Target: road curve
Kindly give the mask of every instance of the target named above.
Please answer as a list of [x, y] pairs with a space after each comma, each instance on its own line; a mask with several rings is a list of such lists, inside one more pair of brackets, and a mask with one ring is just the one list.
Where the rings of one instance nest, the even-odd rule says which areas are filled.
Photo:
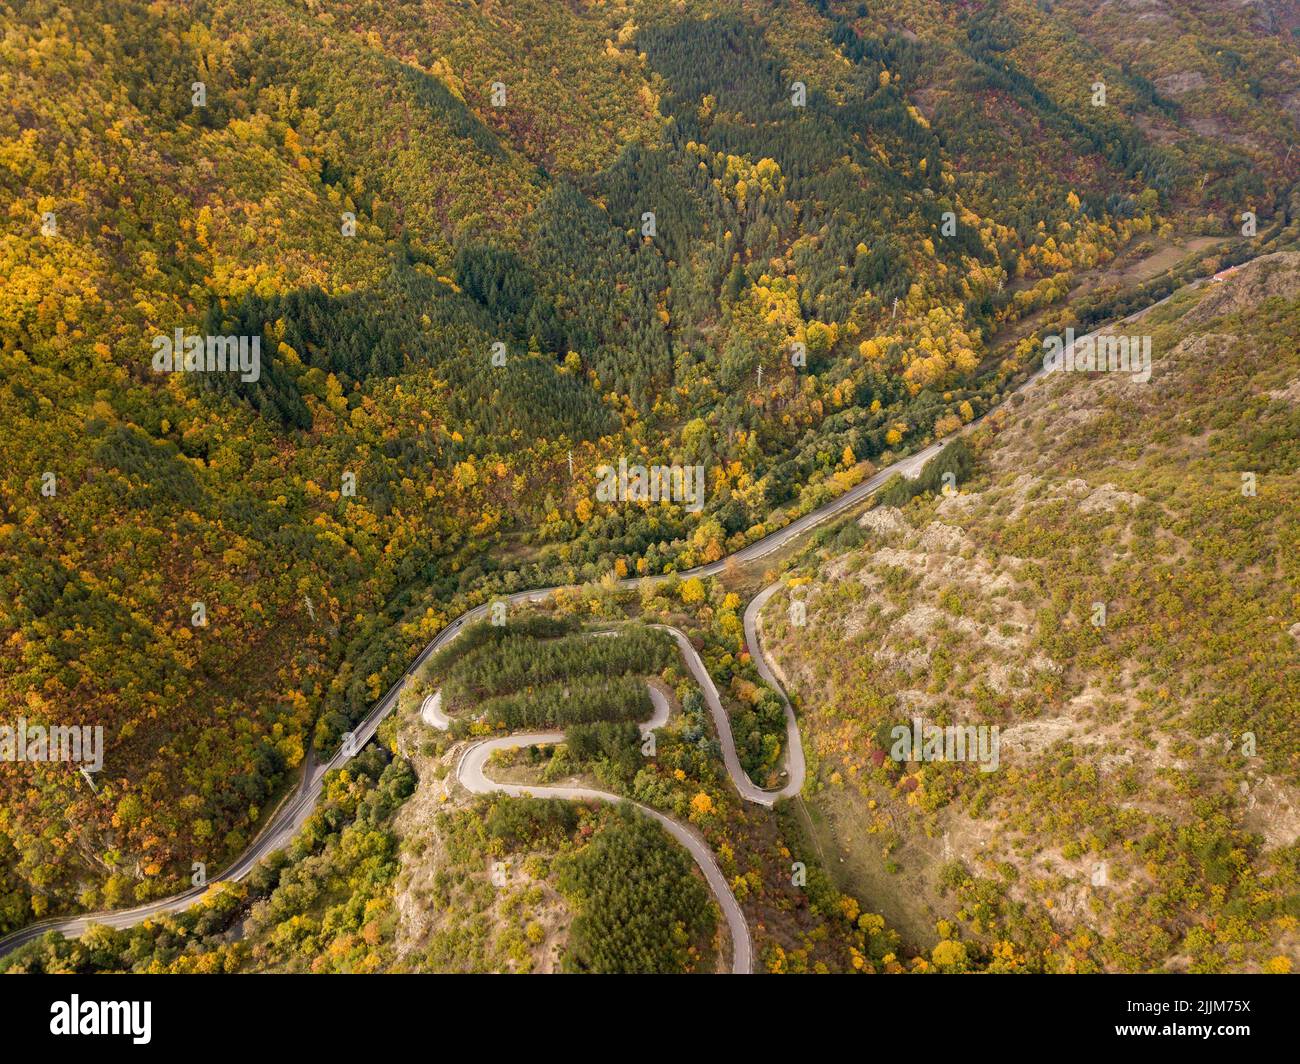
[[[578, 801], [625, 802], [659, 823], [688, 851], [703, 874], [721, 909], [728, 925], [732, 946], [732, 974], [752, 974], [752, 942], [744, 915], [710, 847], [696, 831], [652, 808], [611, 793], [589, 788], [544, 785], [540, 786], [499, 783], [488, 778], [483, 769], [494, 752], [542, 744], [556, 744], [564, 741], [565, 735], [559, 731], [523, 733], [478, 741], [465, 749], [455, 770], [458, 782], [473, 794], [503, 794], [514, 797], [553, 798]], [[668, 700], [655, 687], [649, 687], [656, 706], [655, 717], [641, 726], [643, 736], [665, 723], [668, 717]]]
[[[312, 812], [321, 792], [325, 774], [346, 764], [375, 734], [379, 725], [396, 707], [402, 688], [429, 658], [457, 636], [464, 627], [487, 614], [491, 600], [467, 610], [440, 631], [327, 761], [318, 763], [310, 753], [306, 759], [297, 789], [282, 803], [244, 853], [210, 883], [242, 880], [267, 856], [288, 844]], [[896, 473], [913, 479], [953, 436], [932, 443], [915, 454], [884, 467], [843, 494], [725, 558], [674, 575], [679, 579], [717, 575], [731, 562], [745, 563], [767, 557], [798, 537], [866, 499]], [[53, 930], [76, 938], [92, 923], [117, 928], [132, 926], [154, 916], [185, 910], [201, 896], [207, 887], [195, 887], [181, 893], [131, 909], [102, 911], [69, 918], [52, 917], [26, 926], [0, 939], [0, 956]], [[511, 605], [544, 601], [560, 588], [550, 587], [497, 597]], [[1203, 279], [1194, 281], [1147, 308], [1122, 320], [1127, 324], [1187, 288], [1202, 287]], [[771, 806], [780, 792], [765, 792], [749, 783], [752, 801]], [[644, 579], [657, 583], [669, 579], [666, 575], [619, 580], [618, 587], [633, 588]], [[1027, 390], [1046, 374], [1040, 367], [1008, 396]], [[954, 436], [973, 430], [987, 415], [980, 415]], [[1076, 339], [1076, 343], [1097, 335], [1101, 330]], [[717, 709], [714, 722], [721, 723]], [[792, 764], [790, 784], [795, 780]]]
[[[773, 678], [769, 680], [782, 698], [787, 710], [787, 783], [779, 790], [769, 791], [755, 785], [739, 761], [729, 716], [721, 700], [719, 692], [702, 659], [684, 632], [666, 624], [651, 624], [647, 626], [666, 632], [676, 641], [683, 659], [701, 690], [713, 718], [728, 775], [742, 798], [749, 802], [769, 807], [773, 806], [778, 799], [798, 794], [802, 787], [804, 776], [804, 760], [797, 724], [784, 694]], [[450, 728], [451, 721], [441, 709], [442, 694], [440, 690], [426, 697], [422, 705], [421, 715], [426, 724], [444, 731]], [[657, 711], [651, 721], [641, 726], [643, 736], [660, 727], [667, 721], [668, 704], [662, 693], [652, 686], [647, 686]], [[592, 636], [614, 636], [616, 631], [593, 632]], [[751, 641], [751, 657], [755, 644]]]
[[451, 719], [441, 710], [442, 692], [440, 688], [439, 690], [425, 698], [421, 708], [421, 718], [426, 724], [439, 730], [448, 730], [451, 725]]
[[806, 763], [795, 713], [786, 692], [778, 681], [762, 647], [758, 625], [760, 612], [769, 600], [784, 584], [779, 580], [760, 591], [751, 601], [743, 614], [743, 626], [747, 650], [760, 676], [780, 697], [786, 718], [786, 761], [788, 777], [786, 785], [775, 794], [779, 797], [792, 797], [800, 794], [806, 774]]
[[[793, 728], [794, 745], [786, 744], [790, 778], [781, 790], [771, 791], [758, 787], [751, 779], [740, 763], [734, 741], [729, 715], [722, 703], [716, 686], [700, 656], [683, 632], [667, 625], [655, 624], [650, 626], [668, 632], [676, 641], [688, 667], [700, 688], [714, 720], [727, 772], [738, 792], [745, 801], [771, 808], [778, 799], [800, 792], [803, 781], [803, 758], [797, 725], [789, 724], [788, 731]], [[793, 770], [797, 760], [798, 780]], [[790, 756], [797, 749], [797, 758]]]
[[[461, 754], [455, 775], [464, 788], [475, 794], [501, 793], [509, 796], [546, 797], [582, 801], [627, 802], [663, 825], [690, 853], [711, 888], [728, 923], [733, 947], [733, 974], [752, 973], [752, 948], [747, 922], [708, 844], [695, 831], [649, 806], [603, 791], [587, 788], [503, 784], [490, 780], [483, 770], [492, 753], [528, 746], [564, 742], [563, 731], [525, 733], [488, 739], [472, 744]], [[727, 771], [742, 799], [769, 807], [788, 793], [797, 793], [802, 785], [803, 761], [797, 726], [792, 725], [794, 740], [788, 751], [797, 751], [798, 784], [773, 793], [756, 787], [739, 762], [728, 715], [713, 681], [697, 651], [682, 631], [663, 624], [650, 625], [673, 636], [687, 665], [702, 690], [714, 719]], [[639, 725], [642, 738], [661, 727], [669, 720], [670, 706], [667, 698], [656, 686], [646, 685], [655, 709], [650, 720]], [[423, 721], [434, 729], [449, 730], [451, 721], [441, 709], [442, 693], [440, 689], [426, 697], [420, 710]], [[601, 631], [592, 636], [615, 636], [616, 631]]]

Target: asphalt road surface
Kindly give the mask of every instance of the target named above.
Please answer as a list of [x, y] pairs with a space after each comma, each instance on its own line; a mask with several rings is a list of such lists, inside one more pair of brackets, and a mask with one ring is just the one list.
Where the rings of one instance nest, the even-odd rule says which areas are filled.
[[[466, 749], [458, 762], [456, 776], [459, 783], [473, 794], [504, 794], [516, 797], [554, 798], [579, 801], [626, 802], [663, 826], [690, 854], [703, 874], [718, 903], [728, 925], [732, 947], [732, 974], [750, 974], [752, 970], [752, 942], [744, 915], [710, 847], [696, 831], [650, 807], [611, 793], [589, 788], [545, 785], [521, 785], [493, 782], [483, 770], [494, 752], [536, 745], [551, 745], [565, 741], [563, 731], [523, 733], [479, 741]], [[669, 715], [669, 705], [666, 697], [654, 687], [649, 687], [655, 708], [654, 716], [641, 727], [643, 737], [666, 723]]]

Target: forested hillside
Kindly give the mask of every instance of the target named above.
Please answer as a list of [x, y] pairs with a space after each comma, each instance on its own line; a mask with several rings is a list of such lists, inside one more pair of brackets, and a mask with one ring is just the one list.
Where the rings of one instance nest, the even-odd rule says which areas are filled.
[[[1085, 276], [1101, 307], [1124, 286], [1105, 271], [1121, 257], [1162, 252], [1175, 237], [1204, 237], [1205, 269], [1249, 255], [1241, 214], [1256, 214], [1261, 239], [1285, 221], [1296, 175], [1297, 8], [1288, 2], [1112, 4], [1105, 18], [1087, 0], [858, 3], [792, 0], [383, 0], [0, 0], [0, 567], [0, 701], [7, 719], [103, 726], [106, 759], [93, 784], [67, 764], [0, 764], [0, 931], [55, 912], [131, 904], [188, 886], [195, 861], [215, 873], [246, 845], [313, 748], [328, 753], [450, 618], [496, 591], [670, 570], [714, 560], [863, 478], [873, 464], [978, 417], [1029, 359], [1018, 341]], [[704, 464], [709, 492], [700, 514], [675, 503], [614, 507], [595, 501], [596, 467], [619, 457]], [[259, 377], [154, 371], [153, 340], [176, 332], [259, 338]]]
[[[1153, 335], [1153, 376], [1145, 384], [1116, 373], [1051, 375], [972, 434], [970, 464], [959, 489], [936, 484], [865, 513], [855, 539], [809, 556], [765, 612], [766, 643], [802, 704], [804, 742], [819, 765], [814, 804], [826, 838], [844, 857], [842, 888], [867, 895], [911, 944], [936, 939], [959, 943], [963, 967], [1047, 971], [1290, 971], [1300, 959], [1300, 748], [1295, 723], [1300, 697], [1296, 502], [1300, 431], [1300, 252], [1263, 256], [1220, 284], [1182, 294], [1129, 327]], [[1000, 756], [991, 770], [949, 759], [897, 756], [893, 728], [912, 722], [1000, 728]], [[792, 602], [803, 603], [804, 627], [790, 623]]]

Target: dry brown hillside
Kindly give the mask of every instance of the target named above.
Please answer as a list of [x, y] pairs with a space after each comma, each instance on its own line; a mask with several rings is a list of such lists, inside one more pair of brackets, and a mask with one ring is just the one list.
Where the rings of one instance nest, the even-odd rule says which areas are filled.
[[[1300, 581], [1297, 576], [1300, 427], [1300, 254], [1262, 258], [1201, 293], [1185, 295], [1142, 317], [1128, 331], [1153, 335], [1153, 372], [1145, 385], [1120, 374], [1055, 374], [990, 420], [971, 441], [979, 457], [976, 476], [950, 497], [928, 496], [863, 516], [864, 546], [841, 556], [820, 556], [810, 581], [773, 598], [764, 616], [767, 643], [802, 705], [804, 737], [817, 770], [816, 814], [849, 886], [920, 945], [951, 934], [994, 964], [1058, 970], [1258, 970], [1298, 959], [1297, 835], [1300, 831]], [[999, 727], [998, 768], [935, 762], [898, 764], [891, 758], [889, 727], [916, 715], [937, 724]], [[806, 628], [788, 622], [790, 596], [806, 601]]]

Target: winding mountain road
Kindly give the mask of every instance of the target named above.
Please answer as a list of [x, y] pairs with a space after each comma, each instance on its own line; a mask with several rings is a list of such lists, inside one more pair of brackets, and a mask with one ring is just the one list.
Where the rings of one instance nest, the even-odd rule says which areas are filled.
[[[297, 789], [279, 805], [255, 840], [232, 865], [209, 882], [241, 881], [268, 855], [286, 846], [310, 815], [321, 793], [324, 775], [350, 761], [375, 734], [381, 722], [394, 710], [403, 687], [427, 660], [456, 637], [465, 626], [487, 615], [491, 602], [483, 602], [451, 621], [425, 648], [326, 762], [319, 762], [309, 753]], [[816, 527], [865, 500], [896, 473], [911, 479], [955, 436], [972, 430], [987, 416], [983, 414], [954, 435], [934, 442], [915, 454], [884, 467], [838, 497], [727, 557], [674, 575], [678, 578], [717, 576], [729, 563], [747, 563], [765, 558]], [[803, 781], [803, 754], [793, 713], [782, 691], [787, 717], [788, 783], [779, 791], [765, 791], [755, 786], [738, 766], [728, 720], [709, 676], [693, 650], [686, 659], [704, 691], [719, 730], [728, 771], [744, 798], [769, 807], [781, 796], [798, 793]], [[185, 910], [209, 888], [195, 887], [176, 895], [130, 909], [102, 911], [69, 918], [59, 917], [37, 921], [0, 939], [0, 956], [53, 930], [76, 938], [92, 923], [117, 928], [131, 927], [151, 917]], [[758, 647], [753, 624], [758, 608], [752, 602], [746, 612], [746, 640], [761, 675], [771, 683], [770, 671]], [[560, 588], [551, 587], [516, 593], [496, 599], [513, 605], [542, 602]], [[1010, 395], [1029, 389], [1046, 374], [1040, 367]], [[617, 586], [633, 588], [644, 579], [659, 583], [668, 576], [622, 579]], [[1166, 301], [1178, 292], [1123, 320], [1127, 323]], [[1177, 290], [1202, 286], [1204, 278]], [[763, 591], [769, 599], [778, 584]], [[679, 647], [686, 640], [677, 633]]]
[[712, 678], [698, 653], [682, 631], [665, 625], [656, 624], [651, 627], [666, 631], [675, 639], [690, 671], [703, 693], [712, 715], [719, 738], [725, 767], [732, 782], [744, 800], [770, 808], [781, 798], [797, 794], [802, 789], [804, 774], [804, 760], [797, 726], [791, 710], [787, 719], [787, 737], [793, 735], [793, 744], [787, 743], [788, 781], [780, 790], [770, 791], [756, 786], [740, 763], [735, 745], [729, 717]]
[[[484, 773], [485, 766], [495, 752], [530, 746], [564, 742], [565, 734], [559, 731], [523, 733], [480, 741], [469, 746], [460, 757], [456, 772], [457, 781], [473, 794], [503, 794], [515, 797], [554, 798], [577, 801], [626, 802], [664, 827], [690, 854], [703, 874], [727, 922], [732, 944], [732, 974], [752, 973], [752, 942], [744, 915], [708, 843], [693, 829], [648, 806], [611, 793], [584, 787], [509, 784], [493, 781]], [[647, 735], [667, 722], [669, 715], [669, 700], [656, 688], [650, 685], [649, 690], [656, 709], [651, 720], [640, 725], [642, 736]]]
[[772, 792], [778, 797], [793, 797], [801, 792], [806, 773], [806, 764], [797, 721], [787, 694], [772, 669], [761, 644], [759, 625], [759, 614], [768, 601], [785, 583], [779, 580], [765, 588], [751, 600], [744, 613], [743, 620], [746, 648], [761, 678], [776, 691], [782, 702], [786, 720], [786, 770], [788, 778], [786, 785], [779, 792]]
[[[563, 731], [525, 733], [482, 740], [467, 747], [457, 764], [456, 779], [473, 794], [501, 793], [512, 796], [545, 797], [582, 801], [627, 802], [663, 825], [689, 852], [704, 875], [728, 923], [733, 947], [732, 974], [749, 974], [752, 970], [752, 945], [745, 917], [708, 844], [691, 828], [650, 807], [615, 794], [589, 788], [499, 783], [488, 778], [483, 770], [494, 752], [565, 741]], [[728, 776], [744, 800], [771, 808], [777, 799], [799, 793], [805, 772], [802, 748], [793, 712], [778, 686], [787, 711], [787, 759], [792, 766], [786, 786], [777, 792], [757, 788], [740, 764], [729, 719], [713, 679], [685, 632], [664, 624], [650, 625], [673, 636], [687, 665], [703, 693], [714, 720]], [[647, 687], [655, 709], [651, 719], [639, 726], [643, 737], [663, 726], [670, 717], [667, 697], [653, 685]], [[420, 714], [425, 723], [439, 730], [448, 730], [452, 722], [441, 709], [441, 689], [425, 698]], [[599, 632], [592, 635], [616, 635], [616, 632]], [[768, 596], [779, 584], [764, 592]]]

